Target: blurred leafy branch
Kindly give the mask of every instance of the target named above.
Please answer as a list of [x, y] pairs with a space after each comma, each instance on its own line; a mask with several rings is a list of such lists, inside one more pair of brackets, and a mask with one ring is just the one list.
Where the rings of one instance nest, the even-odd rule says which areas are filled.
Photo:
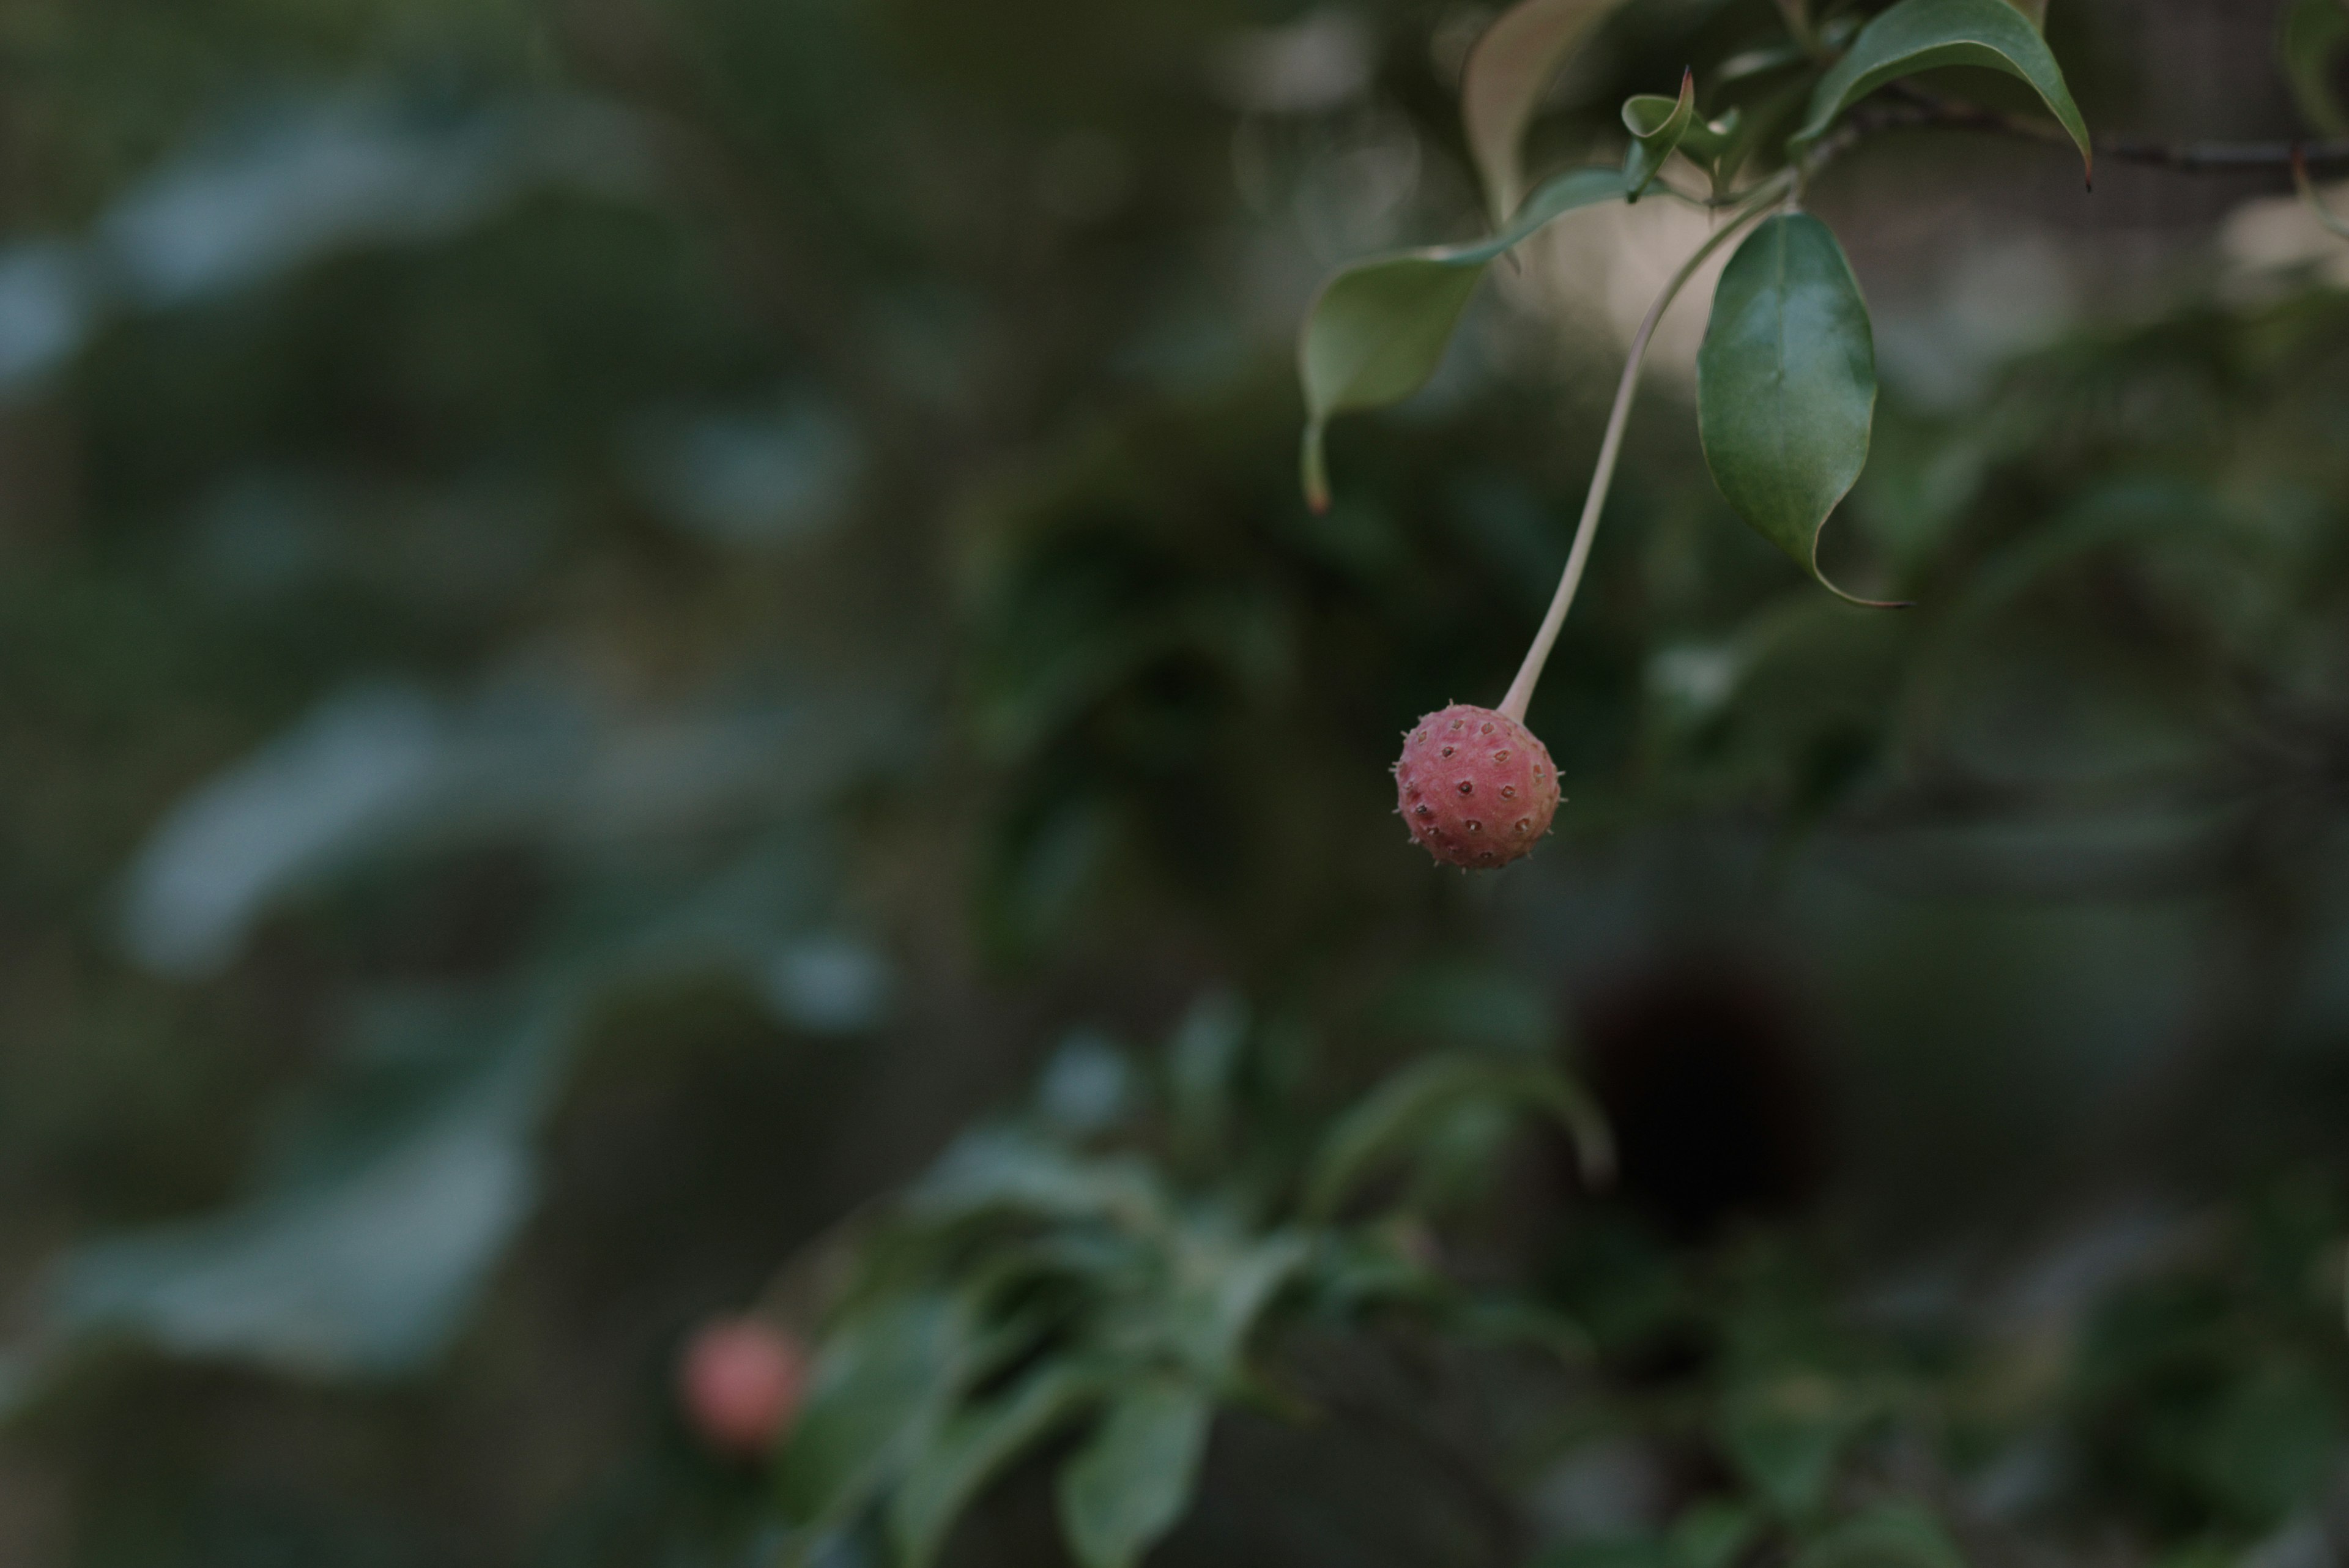
[[[1490, 1198], [1514, 1104], [1557, 1108], [1588, 1161], [1604, 1152], [1572, 1086], [1551, 1067], [1504, 1054], [1423, 1057], [1319, 1127], [1296, 1097], [1300, 1040], [1216, 997], [1198, 1004], [1150, 1075], [1096, 1043], [1073, 1045], [1050, 1065], [1028, 1110], [967, 1134], [894, 1205], [856, 1217], [784, 1269], [773, 1311], [819, 1330], [812, 1389], [773, 1461], [774, 1506], [790, 1524], [786, 1560], [822, 1561], [863, 1537], [910, 1564], [933, 1561], [962, 1511], [1040, 1455], [1054, 1468], [1059, 1525], [1074, 1560], [1093, 1568], [1130, 1563], [1176, 1526], [1189, 1507], [1214, 1420], [1421, 1426], [1326, 1359], [1332, 1339], [1372, 1353], [1427, 1335], [1564, 1383], [1554, 1419], [1475, 1461], [1431, 1427], [1413, 1438], [1422, 1462], [1482, 1494], [1481, 1465], [1506, 1473], [1616, 1459], [1627, 1433], [1687, 1457], [1694, 1498], [1661, 1532], [1603, 1536], [1551, 1551], [1545, 1564], [1697, 1568], [1753, 1560], [1940, 1565], [2009, 1557], [2023, 1521], [2082, 1495], [2154, 1512], [2162, 1530], [2224, 1536], [2271, 1532], [2330, 1483], [2349, 1387], [2349, 1349], [2338, 1329], [2338, 1194], [2292, 1182], [2159, 1241], [2174, 1255], [2088, 1297], [2013, 1297], [1988, 1314], [1920, 1303], [1872, 1315], [1830, 1301], [1799, 1259], [1760, 1236], [1718, 1255], [1705, 1278], [1621, 1218], [1580, 1224], [1537, 1293], [1464, 1290], [1442, 1224]], [[1513, 1561], [1525, 1549], [1504, 1493], [1477, 1560]], [[2077, 1359], [2041, 1365], [2019, 1346], [2058, 1332], [2078, 1335]]]
[[1309, 1142], [1296, 1106], [1266, 1102], [1267, 1083], [1298, 1075], [1258, 1060], [1263, 1035], [1228, 999], [1197, 1008], [1171, 1045], [1155, 1095], [1113, 1055], [1065, 1058], [1056, 1075], [1063, 1091], [1025, 1119], [966, 1133], [885, 1221], [859, 1226], [857, 1257], [818, 1354], [812, 1391], [776, 1462], [783, 1512], [811, 1534], [801, 1552], [822, 1553], [827, 1535], [857, 1526], [876, 1500], [898, 1560], [928, 1564], [963, 1509], [999, 1473], [1071, 1425], [1091, 1430], [1059, 1469], [1059, 1517], [1073, 1554], [1090, 1568], [1126, 1568], [1185, 1512], [1215, 1409], [1226, 1401], [1304, 1417], [1314, 1402], [1250, 1364], [1249, 1345], [1298, 1319], [1347, 1324], [1384, 1308], [1406, 1309], [1444, 1330], [1577, 1346], [1577, 1333], [1528, 1303], [1478, 1300], [1435, 1269], [1417, 1212], [1468, 1183], [1496, 1147], [1495, 1112], [1526, 1105], [1557, 1114], [1594, 1165], [1606, 1159], [1605, 1133], [1578, 1087], [1540, 1062], [1428, 1056], [1364, 1097]]

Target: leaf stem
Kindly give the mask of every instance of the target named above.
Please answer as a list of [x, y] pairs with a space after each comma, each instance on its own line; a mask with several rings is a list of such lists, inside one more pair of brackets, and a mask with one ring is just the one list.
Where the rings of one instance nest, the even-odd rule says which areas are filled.
[[1705, 261], [1752, 219], [1793, 188], [1796, 171], [1791, 167], [1750, 192], [1726, 222], [1680, 265], [1653, 302], [1632, 338], [1604, 433], [1591, 483], [1558, 587], [1529, 649], [1497, 711], [1522, 723], [1537, 682], [1576, 595], [1611, 482], [1642, 363], [1652, 336], [1670, 305]]

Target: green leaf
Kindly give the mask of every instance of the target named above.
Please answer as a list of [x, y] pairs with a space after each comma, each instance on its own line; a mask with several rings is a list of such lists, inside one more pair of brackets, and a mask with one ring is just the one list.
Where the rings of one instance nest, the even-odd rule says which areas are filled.
[[1637, 95], [1625, 101], [1621, 112], [1622, 122], [1634, 138], [1627, 152], [1622, 172], [1626, 201], [1636, 201], [1679, 145], [1695, 119], [1693, 71], [1686, 68], [1677, 99], [1648, 94]]
[[1446, 1327], [1473, 1342], [1538, 1350], [1565, 1365], [1577, 1366], [1586, 1363], [1592, 1349], [1590, 1336], [1575, 1320], [1537, 1303], [1504, 1294], [1459, 1297], [1441, 1316]]
[[2033, 26], [2008, 0], [1903, 0], [1866, 25], [1843, 57], [1821, 78], [1813, 93], [1807, 121], [1791, 140], [1797, 150], [1823, 137], [1844, 109], [1890, 80], [1929, 69], [1956, 66], [1988, 67], [2018, 77], [2033, 88], [2078, 147], [2093, 181], [2093, 153], [2089, 134], [2054, 57]]
[[1618, 0], [1524, 0], [1490, 25], [1473, 47], [1464, 64], [1462, 88], [1464, 127], [1470, 151], [1483, 181], [1494, 223], [1499, 223], [1516, 212], [1524, 187], [1521, 157], [1524, 134], [1547, 86], [1577, 47], [1614, 6]]
[[935, 1223], [949, 1223], [999, 1211], [1051, 1220], [1109, 1219], [1132, 1229], [1150, 1229], [1164, 1218], [1164, 1196], [1152, 1169], [1131, 1157], [1081, 1158], [1015, 1127], [978, 1127], [957, 1140], [907, 1196], [907, 1208], [916, 1218]]
[[2349, 131], [2349, 118], [2333, 89], [2332, 71], [2341, 51], [2349, 45], [2349, 0], [2291, 0], [2283, 13], [2278, 35], [2278, 51], [2297, 107], [2304, 119], [2315, 130], [2333, 137]]
[[1751, 140], [1743, 133], [1744, 123], [1743, 108], [1733, 107], [1718, 119], [1709, 122], [1694, 118], [1682, 135], [1677, 151], [1709, 171], [1717, 194], [1725, 181], [1734, 173]]
[[2197, 1443], [2196, 1467], [2209, 1494], [2224, 1501], [2235, 1515], [2276, 1523], [2308, 1499], [2320, 1495], [2341, 1454], [2344, 1421], [2319, 1368], [2302, 1360], [2292, 1357], [2241, 1376], [2221, 1399]]
[[778, 1461], [781, 1501], [785, 1517], [803, 1526], [836, 1522], [856, 1512], [907, 1457], [957, 1385], [970, 1340], [969, 1320], [961, 1306], [944, 1295], [926, 1294], [882, 1303], [851, 1320], [822, 1346], [812, 1370], [808, 1397]]
[[1082, 1568], [1129, 1568], [1179, 1520], [1190, 1500], [1211, 1423], [1212, 1401], [1196, 1386], [1171, 1377], [1155, 1377], [1121, 1390], [1090, 1442], [1061, 1470], [1058, 1491], [1061, 1521], [1069, 1544]]
[[1759, 1533], [1764, 1522], [1750, 1507], [1718, 1501], [1697, 1504], [1672, 1524], [1669, 1535], [1676, 1568], [1728, 1568], [1744, 1555]]
[[1438, 1310], [1455, 1304], [1461, 1299], [1450, 1282], [1429, 1267], [1429, 1252], [1422, 1227], [1413, 1221], [1402, 1220], [1381, 1227], [1361, 1227], [1326, 1236], [1312, 1256], [1310, 1282], [1319, 1306], [1338, 1315], [1376, 1305], [1405, 1303]]
[[1725, 1450], [1756, 1491], [1783, 1517], [1799, 1518], [1815, 1511], [1824, 1499], [1838, 1457], [1859, 1428], [1861, 1411], [1841, 1388], [1816, 1374], [1795, 1374], [1738, 1387], [1725, 1399], [1719, 1432]]
[[1909, 1508], [1889, 1504], [1837, 1523], [1796, 1552], [1789, 1568], [1966, 1568], [1964, 1557], [1938, 1523], [1926, 1514]]
[[1568, 211], [1623, 195], [1620, 171], [1597, 168], [1573, 171], [1546, 182], [1500, 232], [1476, 244], [1387, 254], [1350, 265], [1328, 279], [1309, 308], [1299, 346], [1299, 364], [1308, 412], [1302, 460], [1306, 494], [1317, 511], [1327, 506], [1328, 488], [1322, 452], [1322, 431], [1332, 415], [1396, 403], [1422, 387], [1434, 374], [1466, 304], [1490, 262]]
[[1173, 1141], [1178, 1154], [1190, 1168], [1206, 1168], [1225, 1155], [1235, 1108], [1234, 1102], [1250, 1021], [1246, 1004], [1227, 991], [1203, 996], [1185, 1015], [1168, 1044], [1167, 1069]]
[[1101, 1397], [1102, 1378], [1097, 1368], [1058, 1360], [1036, 1369], [1007, 1393], [958, 1411], [931, 1432], [890, 1499], [886, 1525], [903, 1568], [926, 1568], [943, 1545], [956, 1520], [986, 1486], [1026, 1451]]
[[1865, 305], [1843, 253], [1829, 230], [1815, 217], [1800, 213], [1773, 215], [1744, 241], [1721, 278], [1698, 362], [1700, 431], [1708, 465], [1722, 493], [1744, 519], [1837, 593], [1816, 566], [1817, 538], [1827, 516], [1857, 481], [1867, 458], [1876, 391], [1871, 330]]
[[1285, 1231], [1251, 1241], [1230, 1237], [1206, 1227], [1192, 1226], [1182, 1232], [1172, 1253], [1175, 1275], [1166, 1305], [1174, 1342], [1189, 1368], [1211, 1387], [1224, 1387], [1237, 1380], [1247, 1343], [1264, 1312], [1310, 1260], [1311, 1249], [1303, 1237]]
[[1388, 1080], [1346, 1114], [1325, 1138], [1309, 1175], [1302, 1206], [1307, 1216], [1324, 1220], [1337, 1211], [1361, 1179], [1381, 1163], [1405, 1155], [1431, 1135], [1442, 1132], [1449, 1116], [1463, 1106], [1495, 1100], [1528, 1106], [1552, 1113], [1576, 1140], [1586, 1171], [1595, 1178], [1612, 1167], [1611, 1138], [1596, 1107], [1569, 1078], [1546, 1066], [1460, 1055], [1428, 1057]]

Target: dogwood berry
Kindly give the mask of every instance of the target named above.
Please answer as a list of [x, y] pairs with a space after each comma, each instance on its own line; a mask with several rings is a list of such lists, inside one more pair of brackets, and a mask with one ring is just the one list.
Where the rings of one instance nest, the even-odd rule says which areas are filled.
[[1441, 862], [1466, 868], [1495, 868], [1526, 855], [1548, 830], [1560, 799], [1556, 768], [1545, 745], [1519, 722], [1495, 710], [1458, 703], [1427, 715], [1407, 731], [1402, 753], [1394, 768], [1400, 812], [1413, 839]]

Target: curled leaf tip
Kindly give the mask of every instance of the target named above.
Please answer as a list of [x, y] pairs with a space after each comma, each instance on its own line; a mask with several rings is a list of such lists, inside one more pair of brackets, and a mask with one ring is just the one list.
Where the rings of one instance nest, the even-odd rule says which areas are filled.
[[1814, 560], [1811, 576], [1822, 586], [1840, 599], [1855, 607], [1868, 609], [1899, 611], [1915, 607], [1916, 600], [1877, 600], [1852, 594], [1821, 573]]
[[1814, 535], [1809, 564], [1810, 576], [1823, 587], [1847, 604], [1865, 609], [1899, 611], [1915, 607], [1915, 600], [1877, 600], [1851, 593], [1826, 576], [1818, 563], [1818, 541], [1824, 535], [1825, 523], [1823, 519], [1818, 531]]

